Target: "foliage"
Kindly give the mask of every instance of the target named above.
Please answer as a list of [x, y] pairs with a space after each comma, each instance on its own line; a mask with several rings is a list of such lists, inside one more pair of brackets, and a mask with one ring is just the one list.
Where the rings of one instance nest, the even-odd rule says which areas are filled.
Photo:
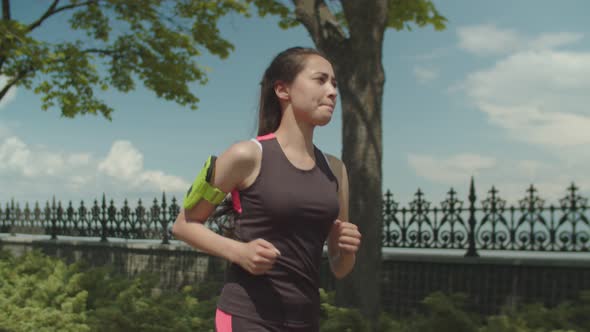
[[214, 322], [215, 299], [200, 301], [194, 295], [194, 290], [189, 285], [178, 292], [172, 291], [160, 291], [156, 290], [157, 279], [153, 276], [147, 275], [141, 275], [129, 280], [122, 277], [117, 277], [103, 269], [89, 272], [81, 283], [89, 290], [88, 313], [88, 324], [93, 331], [146, 331], [150, 332], [169, 331], [212, 331]]
[[213, 287], [205, 284], [197, 288], [188, 286], [179, 291], [163, 291], [156, 288], [158, 280], [155, 275], [140, 275], [131, 279], [114, 274], [108, 267], [87, 269], [80, 264], [67, 265], [58, 259], [46, 256], [38, 252], [31, 252], [17, 258], [3, 252], [0, 257], [0, 331], [114, 331], [162, 331], [213, 331], [216, 298], [204, 296], [212, 293], [211, 289], [219, 289], [218, 284]]
[[[505, 309], [503, 314], [486, 317], [468, 311], [470, 304], [466, 295], [462, 294], [453, 294], [447, 295], [437, 291], [423, 300], [424, 309], [423, 313], [417, 313], [405, 318], [396, 320], [390, 315], [382, 313], [377, 324], [377, 331], [390, 332], [455, 332], [459, 331], [472, 332], [577, 332], [590, 331], [590, 318], [587, 314], [590, 310], [590, 290], [582, 293], [578, 300], [564, 303], [554, 308], [547, 308], [540, 304], [526, 304], [514, 309]], [[321, 332], [339, 331], [362, 332], [369, 331], [369, 322], [354, 309], [338, 308], [333, 305], [333, 294], [327, 294], [322, 291], [322, 319]]]
[[[0, 87], [0, 101], [13, 86], [21, 86], [42, 95], [42, 105], [43, 111], [58, 105], [64, 117], [73, 117], [80, 114], [101, 114], [110, 120], [113, 109], [97, 96], [97, 92], [106, 90], [112, 87], [122, 92], [134, 90], [138, 79], [159, 97], [196, 109], [199, 99], [189, 88], [189, 84], [195, 82], [202, 84], [207, 83], [207, 70], [195, 61], [205, 49], [213, 55], [226, 58], [234, 48], [233, 44], [221, 36], [218, 24], [220, 18], [231, 13], [250, 16], [253, 6], [259, 16], [274, 15], [279, 17], [279, 27], [286, 29], [300, 24], [292, 7], [279, 0], [176, 0], [169, 2], [158, 0], [133, 1], [129, 0], [101, 0], [89, 1], [71, 0], [60, 5], [58, 1], [48, 3], [44, 12], [32, 22], [24, 22], [13, 19], [10, 13], [10, 1], [6, 0], [9, 8], [0, 21], [0, 75], [7, 77], [7, 83]], [[389, 0], [388, 26], [398, 30], [405, 28], [410, 29], [408, 22], [412, 22], [421, 27], [431, 23], [437, 29], [443, 29], [445, 20], [429, 0]], [[69, 27], [74, 33], [64, 40], [52, 42], [35, 37], [37, 32], [46, 28], [46, 21], [69, 12]], [[341, 9], [333, 13], [342, 26], [347, 26]]]
[[80, 332], [91, 331], [86, 324], [86, 304], [88, 292], [79, 285], [82, 275], [77, 269], [75, 265], [68, 266], [58, 259], [46, 257], [36, 251], [18, 258], [14, 258], [4, 252], [1, 256], [0, 265], [0, 325], [4, 331], [63, 331]]
[[[138, 275], [131, 279], [115, 274], [108, 268], [87, 268], [82, 263], [66, 264], [58, 259], [46, 256], [35, 251], [16, 258], [5, 251], [0, 251], [0, 331], [146, 331], [150, 332], [183, 331], [213, 331], [216, 296], [220, 286], [220, 282], [204, 283], [195, 287], [188, 286], [179, 291], [165, 291], [156, 289], [158, 279], [153, 275]], [[399, 320], [383, 312], [376, 326], [378, 331], [391, 332], [458, 332], [577, 332], [590, 331], [590, 291], [585, 291], [577, 300], [563, 303], [553, 308], [547, 308], [540, 304], [528, 304], [515, 308], [507, 308], [499, 315], [484, 317], [468, 311], [469, 303], [468, 298], [462, 294], [447, 295], [440, 292], [433, 293], [423, 300], [424, 310]], [[355, 309], [334, 306], [334, 294], [320, 290], [321, 306], [321, 332], [367, 332], [370, 328], [369, 321]]]
[[418, 27], [424, 27], [430, 24], [438, 31], [445, 29], [446, 18], [441, 15], [430, 0], [389, 0], [388, 21], [388, 27], [398, 30], [406, 29], [408, 30], [412, 30], [411, 26], [409, 22], [415, 23]]
[[480, 323], [478, 317], [466, 311], [467, 303], [467, 295], [458, 293], [450, 295], [446, 295], [440, 292], [435, 292], [422, 301], [426, 309], [427, 315], [418, 315], [412, 321], [408, 322], [411, 330], [429, 332], [447, 331], [466, 332], [475, 332]]
[[321, 323], [320, 330], [323, 332], [363, 332], [368, 331], [367, 323], [358, 310], [349, 308], [342, 308], [334, 306], [334, 293], [328, 294], [322, 290], [320, 291], [321, 309]]
[[558, 332], [581, 331], [590, 331], [590, 319], [588, 315], [590, 311], [590, 291], [585, 291], [580, 294], [579, 298], [574, 301], [569, 301], [550, 309], [538, 303], [526, 304], [516, 309], [507, 309], [501, 315], [488, 317], [488, 326], [478, 331], [479, 332], [541, 332]]
[[[233, 45], [221, 36], [217, 25], [219, 18], [230, 13], [249, 15], [248, 2], [236, 0], [219, 0], [215, 1], [183, 0], [166, 1], [156, 0], [101, 0], [89, 1], [71, 0], [62, 4], [57, 1], [47, 3], [47, 10], [33, 22], [23, 22], [12, 19], [9, 9], [0, 21], [0, 74], [9, 78], [6, 85], [0, 87], [0, 100], [12, 86], [22, 86], [42, 95], [42, 109], [59, 106], [64, 117], [73, 117], [79, 114], [101, 114], [110, 120], [113, 109], [96, 96], [96, 91], [107, 90], [110, 86], [122, 92], [134, 90], [137, 78], [159, 97], [195, 108], [199, 99], [189, 89], [189, 83], [196, 82], [204, 85], [207, 81], [206, 69], [194, 61], [204, 50], [225, 59], [233, 49]], [[46, 28], [46, 21], [69, 12], [69, 24], [73, 33], [67, 34], [67, 39], [53, 42], [35, 37], [37, 31]], [[268, 13], [281, 12], [276, 6], [267, 8]]]

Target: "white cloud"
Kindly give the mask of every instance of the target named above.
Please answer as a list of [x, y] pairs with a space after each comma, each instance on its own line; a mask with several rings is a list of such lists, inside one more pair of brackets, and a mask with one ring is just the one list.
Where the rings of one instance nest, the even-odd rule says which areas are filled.
[[417, 60], [421, 61], [425, 61], [437, 59], [447, 56], [452, 51], [452, 47], [447, 47], [443, 48], [437, 48], [430, 51], [426, 53], [416, 55], [408, 56], [403, 56], [400, 58]]
[[508, 131], [511, 137], [529, 143], [553, 149], [576, 146], [583, 147], [590, 143], [590, 94], [586, 93], [590, 90], [590, 53], [550, 51], [528, 51], [514, 54], [499, 61], [494, 67], [469, 74], [462, 85], [467, 95], [480, 110], [487, 114], [490, 122]]
[[547, 50], [551, 50], [578, 42], [584, 37], [579, 33], [563, 32], [542, 34], [537, 37], [527, 37], [511, 29], [502, 29], [490, 24], [485, 25], [466, 26], [457, 28], [457, 33], [459, 40], [459, 48], [471, 53], [482, 56], [489, 55], [502, 55], [520, 51], [529, 51], [534, 50], [538, 51]]
[[516, 163], [516, 169], [519, 173], [523, 174], [528, 178], [535, 178], [539, 173], [548, 168], [544, 163], [538, 161], [532, 160], [521, 160]]
[[112, 177], [125, 181], [133, 181], [136, 176], [143, 170], [143, 157], [139, 151], [128, 141], [116, 141], [112, 146], [108, 155], [98, 166], [98, 170]]
[[31, 163], [31, 153], [26, 144], [16, 137], [8, 137], [0, 146], [0, 171], [7, 171], [18, 172], [27, 177], [35, 176], [34, 164]]
[[415, 171], [417, 175], [435, 182], [447, 184], [456, 184], [464, 181], [468, 176], [478, 174], [480, 171], [494, 167], [496, 163], [495, 159], [475, 154], [460, 154], [444, 158], [438, 158], [430, 155], [418, 154], [410, 154], [408, 157], [408, 162]]
[[160, 191], [176, 192], [185, 190], [190, 186], [187, 182], [181, 178], [176, 176], [167, 175], [160, 171], [145, 171], [140, 174], [138, 179], [141, 186], [142, 185], [147, 186], [155, 188]]
[[5, 123], [0, 122], [0, 139], [4, 138], [8, 136], [12, 135], [10, 128], [4, 124]]
[[86, 154], [80, 153], [82, 154], [73, 154], [67, 157], [67, 163], [76, 166], [81, 166], [89, 164], [91, 158], [90, 154]]
[[560, 33], [553, 33], [543, 34], [536, 38], [530, 41], [526, 46], [526, 48], [534, 50], [549, 50], [557, 48], [563, 46], [575, 43], [579, 41], [583, 38], [583, 34], [577, 33], [562, 32]]
[[494, 105], [482, 104], [480, 109], [488, 114], [491, 122], [500, 126], [508, 130], [512, 138], [518, 140], [537, 145], [543, 146], [556, 151], [565, 147], [587, 147], [590, 142], [590, 116], [583, 116], [570, 113], [543, 111], [536, 107], [519, 106], [505, 107], [499, 107]]
[[128, 141], [116, 141], [112, 146], [108, 155], [98, 166], [99, 171], [119, 181], [123, 184], [131, 187], [137, 190], [152, 191], [160, 191], [177, 192], [185, 190], [189, 185], [186, 181], [179, 177], [165, 174], [160, 171], [144, 170], [143, 161], [143, 155]]
[[436, 70], [420, 66], [415, 66], [413, 70], [414, 75], [419, 83], [426, 83], [436, 79], [438, 77], [438, 73]]
[[[0, 109], [4, 108], [8, 104], [15, 99], [17, 92], [17, 88], [13, 87], [14, 88], [9, 89], [7, 93], [0, 101]], [[0, 75], [0, 89], [2, 89], [6, 86], [7, 82], [8, 81], [6, 76], [2, 75]]]
[[54, 153], [38, 148], [31, 148], [18, 137], [12, 136], [0, 143], [0, 174], [11, 174], [14, 176], [19, 176], [34, 181], [38, 178], [46, 176], [55, 176], [59, 175], [66, 176], [74, 169], [85, 166], [90, 163], [90, 155], [86, 154], [80, 154], [68, 155], [61, 153]]
[[481, 55], [490, 55], [503, 54], [514, 50], [518, 48], [522, 39], [514, 30], [506, 29], [500, 29], [493, 25], [481, 25], [460, 27], [456, 30], [459, 38], [459, 47], [469, 52]]
[[[473, 154], [459, 154], [448, 157], [441, 157], [425, 154], [410, 154], [407, 159], [410, 166], [418, 176], [429, 181], [444, 192], [450, 186], [457, 188], [469, 188], [469, 182], [472, 175], [475, 179], [476, 191], [478, 200], [483, 200], [488, 196], [492, 186], [498, 191], [498, 196], [512, 204], [527, 196], [527, 191], [532, 184], [541, 198], [546, 200], [550, 203], [557, 204], [558, 200], [566, 196], [568, 186], [574, 181], [583, 194], [590, 192], [590, 176], [586, 175], [585, 169], [565, 166], [558, 162], [548, 162], [527, 159], [517, 160], [502, 160], [492, 157]], [[467, 193], [462, 194], [465, 198]]]
[[[497, 54], [502, 55], [492, 66], [480, 69], [468, 74], [462, 82], [452, 85], [449, 92], [464, 92], [467, 99], [478, 110], [484, 113], [491, 124], [501, 129], [500, 133], [507, 135], [509, 139], [534, 146], [560, 159], [561, 168], [555, 167], [554, 172], [562, 175], [564, 166], [570, 173], [578, 175], [574, 178], [583, 181], [587, 178], [585, 170], [590, 162], [590, 151], [587, 147], [590, 142], [590, 64], [590, 52], [559, 49], [582, 40], [584, 36], [579, 33], [566, 32], [546, 33], [535, 36], [525, 36], [513, 30], [499, 29], [493, 25], [459, 28], [458, 33], [460, 47], [475, 54]], [[494, 48], [495, 52], [487, 52], [485, 46], [478, 47], [477, 39], [482, 42], [487, 33], [492, 41], [493, 45], [504, 45]], [[529, 166], [529, 171], [536, 173]]]
[[131, 199], [142, 198], [153, 198], [163, 191], [176, 195], [185, 191], [189, 184], [181, 178], [156, 170], [144, 170], [143, 155], [128, 141], [118, 141], [113, 144], [109, 153], [103, 160], [99, 160], [88, 153], [71, 153], [55, 152], [41, 146], [30, 146], [14, 135], [0, 141], [0, 201], [13, 197], [21, 200], [46, 200], [57, 194], [57, 199], [71, 199], [94, 198], [105, 192], [110, 197], [121, 199], [126, 197]]

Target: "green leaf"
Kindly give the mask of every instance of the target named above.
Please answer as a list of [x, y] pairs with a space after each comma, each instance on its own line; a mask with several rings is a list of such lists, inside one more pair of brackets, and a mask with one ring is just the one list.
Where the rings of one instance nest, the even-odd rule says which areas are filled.
[[[107, 0], [98, 2], [70, 1], [72, 9], [49, 15], [46, 20], [53, 20], [58, 16], [68, 16], [70, 28], [84, 33], [87, 37], [81, 37], [77, 34], [64, 34], [65, 42], [52, 43], [32, 37], [33, 31], [46, 29], [47, 24], [41, 24], [30, 32], [26, 24], [16, 21], [0, 20], [0, 57], [3, 61], [0, 70], [1, 75], [18, 78], [16, 85], [32, 90], [41, 96], [43, 111], [58, 107], [62, 117], [72, 117], [87, 114], [100, 114], [110, 120], [113, 109], [96, 94], [111, 87], [126, 93], [134, 90], [139, 81], [157, 96], [195, 110], [200, 100], [190, 88], [194, 83], [207, 84], [207, 71], [199, 66], [198, 59], [204, 50], [223, 59], [229, 56], [234, 47], [231, 43], [222, 37], [217, 26], [218, 20], [225, 15], [232, 13], [248, 16], [252, 1], [226, 0], [205, 1], [199, 0], [175, 0], [168, 2], [157, 0]], [[277, 2], [266, 9], [266, 13], [284, 15], [289, 11]]]
[[423, 27], [427, 25], [432, 25], [437, 30], [443, 30], [446, 26], [447, 19], [441, 15], [430, 0], [389, 0], [388, 19], [388, 27], [398, 30], [406, 29], [411, 30], [411, 26], [407, 23], [414, 23], [419, 27]]

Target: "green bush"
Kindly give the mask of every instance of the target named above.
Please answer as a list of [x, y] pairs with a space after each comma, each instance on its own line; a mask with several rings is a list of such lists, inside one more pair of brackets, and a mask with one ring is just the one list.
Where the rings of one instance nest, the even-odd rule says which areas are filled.
[[346, 308], [340, 308], [333, 305], [334, 301], [334, 293], [328, 294], [324, 290], [320, 290], [321, 310], [320, 330], [323, 332], [363, 332], [368, 331], [368, 325], [358, 310]]
[[549, 309], [538, 303], [522, 305], [515, 310], [505, 310], [501, 315], [489, 317], [487, 321], [487, 326], [477, 332], [555, 332], [590, 331], [590, 291], [586, 291], [581, 293], [580, 297], [575, 301], [565, 302], [554, 308]]
[[91, 330], [86, 323], [87, 318], [86, 303], [89, 293], [81, 287], [80, 282], [82, 275], [73, 264], [69, 266], [57, 259], [46, 257], [37, 252], [32, 252], [17, 259], [3, 252], [0, 262], [0, 325], [4, 331], [44, 331], [85, 332]]
[[185, 287], [181, 292], [169, 291], [158, 291], [156, 285], [158, 280], [152, 275], [142, 275], [129, 279], [114, 274], [107, 268], [84, 269], [80, 264], [67, 265], [58, 259], [49, 257], [37, 252], [32, 252], [16, 258], [4, 252], [0, 254], [0, 331], [41, 331], [87, 332], [94, 331], [124, 332], [141, 331], [151, 332], [184, 331], [213, 332], [214, 328], [214, 317], [216, 298], [200, 297], [204, 300], [199, 301], [197, 295], [212, 294], [207, 284], [199, 288]]
[[[97, 331], [122, 332], [144, 331], [149, 332], [186, 331], [213, 332], [215, 307], [221, 283], [203, 283], [196, 287], [186, 287], [180, 291], [163, 291], [156, 288], [158, 280], [156, 276], [144, 274], [130, 279], [113, 273], [109, 268], [88, 268], [80, 264], [65, 264], [61, 260], [46, 256], [38, 252], [31, 252], [19, 257], [14, 257], [6, 252], [0, 251], [0, 332], [40, 331], [91, 332]], [[376, 324], [378, 331], [392, 332], [590, 332], [590, 291], [583, 292], [578, 300], [564, 303], [554, 308], [547, 308], [540, 304], [528, 304], [515, 308], [506, 308], [501, 314], [488, 317], [469, 312], [469, 302], [467, 296], [460, 294], [446, 295], [437, 291], [423, 300], [423, 311], [402, 319], [395, 319], [390, 315], [382, 313], [378, 322], [369, 322], [355, 309], [341, 308], [334, 305], [334, 294], [320, 290], [321, 302], [321, 332], [368, 332], [371, 324]]]
[[87, 322], [92, 331], [143, 331], [147, 332], [182, 331], [196, 331], [200, 332], [213, 331], [213, 314], [215, 310], [215, 299], [200, 301], [194, 295], [194, 290], [190, 287], [185, 287], [181, 292], [165, 291], [156, 291], [157, 280], [154, 276], [146, 275], [141, 275], [129, 280], [119, 276], [115, 276], [106, 269], [96, 269], [85, 274], [82, 283], [88, 291], [89, 299], [87, 303], [88, 317]]
[[[549, 309], [540, 304], [526, 304], [514, 309], [505, 309], [502, 314], [485, 317], [478, 314], [469, 312], [468, 308], [470, 304], [466, 295], [462, 294], [455, 294], [447, 295], [440, 292], [436, 292], [428, 296], [422, 301], [424, 309], [422, 313], [417, 313], [398, 321], [384, 312], [376, 324], [378, 331], [387, 332], [529, 332], [590, 332], [590, 291], [582, 292], [578, 300], [564, 303], [554, 308]], [[369, 323], [357, 310], [340, 308], [333, 305], [333, 294], [327, 294], [321, 291], [322, 301], [322, 311], [321, 332], [339, 331], [362, 332], [368, 331]]]
[[422, 301], [426, 309], [426, 314], [417, 314], [409, 320], [403, 325], [403, 331], [444, 332], [442, 331], [465, 332], [476, 332], [482, 321], [478, 315], [465, 311], [467, 304], [467, 296], [463, 294], [458, 294], [446, 295], [440, 292], [434, 292]]

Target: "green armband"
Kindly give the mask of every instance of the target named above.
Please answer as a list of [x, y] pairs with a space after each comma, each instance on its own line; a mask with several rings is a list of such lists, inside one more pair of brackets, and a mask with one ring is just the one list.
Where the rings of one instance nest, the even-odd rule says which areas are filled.
[[184, 199], [183, 205], [184, 209], [189, 209], [193, 207], [202, 199], [204, 199], [213, 205], [217, 205], [221, 203], [227, 194], [213, 186], [208, 182], [211, 180], [214, 170], [217, 157], [215, 156], [210, 156], [207, 160], [203, 168], [200, 172], [187, 192]]

